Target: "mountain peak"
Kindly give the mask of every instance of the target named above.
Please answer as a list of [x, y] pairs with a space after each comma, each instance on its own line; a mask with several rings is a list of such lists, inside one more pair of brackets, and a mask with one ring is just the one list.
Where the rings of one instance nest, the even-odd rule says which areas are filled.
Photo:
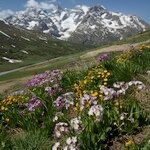
[[99, 11], [103, 11], [107, 9], [102, 5], [96, 5], [94, 6], [93, 6], [89, 9], [96, 12]]
[[75, 6], [75, 9], [80, 9], [81, 10], [86, 14], [89, 10], [90, 7], [89, 7], [85, 5], [79, 5]]
[[33, 3], [28, 4], [28, 5], [24, 11], [20, 11], [10, 17], [5, 19], [8, 23], [25, 28], [31, 30], [39, 30], [50, 35], [60, 39], [66, 40], [71, 39], [74, 43], [74, 41], [81, 42], [87, 41], [91, 43], [98, 43], [107, 41], [112, 40], [121, 39], [125, 37], [145, 30], [150, 26], [142, 20], [137, 17], [133, 16], [125, 15], [121, 13], [117, 13], [108, 11], [104, 6], [100, 5], [89, 7], [85, 5], [78, 5], [73, 9], [64, 9], [60, 7], [57, 3], [47, 2], [49, 3], [41, 2], [37, 2], [34, 4], [35, 1], [33, 0]]

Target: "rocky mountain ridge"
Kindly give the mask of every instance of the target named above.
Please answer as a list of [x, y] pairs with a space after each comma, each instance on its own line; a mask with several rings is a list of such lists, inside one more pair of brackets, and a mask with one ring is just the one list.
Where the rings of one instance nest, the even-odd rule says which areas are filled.
[[22, 27], [31, 30], [39, 30], [52, 36], [62, 40], [68, 40], [76, 43], [89, 44], [98, 44], [125, 38], [125, 37], [144, 31], [149, 28], [149, 24], [143, 20], [135, 16], [129, 15], [125, 15], [119, 12], [119, 13], [112, 12], [100, 5], [90, 7], [83, 5], [79, 5], [72, 9], [62, 8], [56, 4], [51, 4], [51, 7], [46, 9], [34, 7], [28, 7], [23, 11], [19, 11], [12, 15], [4, 19], [6, 22], [13, 25]]

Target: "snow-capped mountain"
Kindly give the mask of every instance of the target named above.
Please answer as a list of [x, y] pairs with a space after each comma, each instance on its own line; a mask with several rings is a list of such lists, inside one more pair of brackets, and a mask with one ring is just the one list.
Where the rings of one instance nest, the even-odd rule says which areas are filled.
[[125, 15], [121, 13], [117, 13], [109, 11], [105, 8], [102, 6], [94, 6], [93, 8], [92, 6], [84, 17], [82, 21], [76, 29], [74, 33], [72, 33], [70, 38], [68, 39], [74, 42], [81, 42], [85, 44], [94, 44], [107, 43], [110, 41], [117, 40], [119, 39], [120, 40], [131, 35], [135, 34], [139, 32], [145, 31], [146, 29], [150, 27], [146, 22], [135, 16], [129, 15]]
[[74, 9], [63, 9], [58, 5], [52, 5], [54, 6], [50, 9], [47, 9], [30, 7], [23, 11], [16, 12], [16, 14], [6, 18], [5, 20], [9, 23], [15, 25], [20, 26], [22, 27], [30, 30], [37, 29], [44, 32], [52, 35], [56, 37], [61, 39], [65, 39], [69, 38], [71, 33], [75, 31], [77, 27], [83, 19], [87, 12], [89, 8], [86, 6], [76, 6], [76, 8]]
[[122, 39], [128, 36], [145, 30], [150, 26], [138, 17], [129, 15], [125, 15], [121, 13], [117, 13], [111, 12], [102, 6], [98, 6], [90, 7], [82, 5], [82, 6], [78, 5], [73, 9], [64, 9], [60, 7], [60, 6], [56, 4], [52, 4], [52, 6], [46, 9], [38, 7], [29, 7], [22, 11], [16, 12], [16, 14], [6, 18], [5, 21], [11, 24], [25, 28], [31, 30], [39, 30], [50, 35], [63, 40], [68, 40], [79, 43], [90, 44], [98, 44], [102, 42], [110, 41], [118, 39]]

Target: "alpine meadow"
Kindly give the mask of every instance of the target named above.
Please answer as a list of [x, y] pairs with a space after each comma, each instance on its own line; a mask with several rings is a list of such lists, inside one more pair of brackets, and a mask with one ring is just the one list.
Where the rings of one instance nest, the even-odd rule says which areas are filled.
[[[112, 3], [107, 0], [105, 2], [101, 0], [90, 1], [84, 0], [67, 1], [61, 0], [37, 0], [17, 1], [3, 0], [0, 3], [0, 150], [150, 150], [150, 24], [146, 10], [149, 9], [150, 3], [146, 0], [139, 2], [125, 0], [125, 4], [117, 0]], [[132, 11], [134, 15], [130, 14]]]

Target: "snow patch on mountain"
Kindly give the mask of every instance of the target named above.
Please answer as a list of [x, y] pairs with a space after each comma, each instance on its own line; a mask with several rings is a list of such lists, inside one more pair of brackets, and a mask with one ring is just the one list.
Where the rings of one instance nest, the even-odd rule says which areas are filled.
[[25, 37], [21, 36], [21, 38], [27, 41], [29, 41], [31, 40]]
[[[71, 38], [75, 35], [82, 35], [85, 41], [90, 40], [90, 36], [94, 33], [95, 37], [108, 40], [108, 36], [115, 39], [121, 39], [128, 35], [134, 34], [146, 30], [149, 25], [142, 20], [135, 16], [129, 15], [125, 15], [119, 12], [118, 13], [109, 11], [103, 6], [99, 5], [90, 7], [83, 5], [77, 5], [74, 9], [61, 8], [55, 1], [54, 3], [50, 2], [38, 2], [34, 0], [28, 0], [25, 11], [19, 11], [12, 15], [6, 18], [5, 21], [11, 24], [25, 28], [31, 30], [38, 30], [57, 38], [63, 40], [67, 40]], [[98, 41], [97, 39], [94, 40]]]
[[28, 25], [27, 29], [32, 30], [34, 27], [39, 25], [39, 22], [37, 21], [33, 21], [29, 22], [29, 27]]
[[2, 31], [0, 31], [0, 33], [9, 38], [12, 38], [10, 36]]
[[3, 57], [1, 58], [9, 62], [10, 63], [21, 63], [23, 61], [21, 60], [12, 59], [5, 57]]

